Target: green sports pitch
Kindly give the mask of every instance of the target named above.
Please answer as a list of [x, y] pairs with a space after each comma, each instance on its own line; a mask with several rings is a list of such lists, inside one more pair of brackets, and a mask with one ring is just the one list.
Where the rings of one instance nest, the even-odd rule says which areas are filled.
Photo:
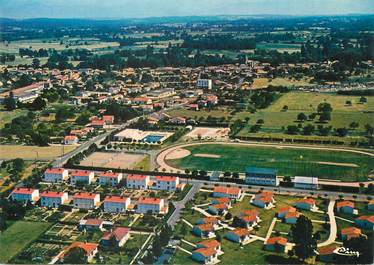
[[374, 157], [368, 155], [351, 152], [293, 148], [270, 146], [248, 146], [232, 144], [198, 144], [190, 146], [183, 147], [192, 153], [184, 158], [179, 159], [167, 160], [168, 164], [174, 167], [184, 169], [196, 170], [244, 172], [246, 167], [264, 167], [277, 169], [279, 175], [288, 176], [315, 176], [320, 178], [341, 180], [344, 181], [364, 181], [368, 179], [369, 173], [374, 169]]

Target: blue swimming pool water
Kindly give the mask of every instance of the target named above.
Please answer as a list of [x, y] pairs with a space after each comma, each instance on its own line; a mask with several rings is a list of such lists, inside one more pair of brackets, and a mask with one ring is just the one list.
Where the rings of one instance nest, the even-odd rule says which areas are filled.
[[158, 135], [149, 135], [145, 137], [141, 140], [144, 142], [149, 143], [156, 143], [161, 140], [164, 136]]

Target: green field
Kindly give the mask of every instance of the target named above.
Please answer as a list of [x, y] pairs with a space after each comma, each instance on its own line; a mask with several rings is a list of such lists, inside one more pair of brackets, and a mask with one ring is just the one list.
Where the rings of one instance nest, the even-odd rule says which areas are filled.
[[[191, 151], [190, 155], [181, 159], [171, 160], [167, 160], [168, 164], [178, 168], [183, 168], [203, 170], [210, 170], [231, 171], [244, 172], [246, 167], [250, 166], [257, 167], [265, 167], [278, 169], [278, 175], [287, 175], [316, 176], [321, 178], [338, 179], [345, 181], [362, 181], [367, 179], [368, 174], [374, 167], [374, 158], [364, 155], [347, 152], [284, 148], [243, 146], [237, 145], [230, 145], [210, 144], [202, 145], [196, 144], [185, 148]], [[211, 154], [219, 156], [218, 158], [204, 157], [197, 157], [193, 154]]]
[[45, 231], [50, 227], [51, 223], [41, 222], [30, 222], [18, 221], [5, 230], [0, 236], [0, 263], [6, 263], [16, 255], [24, 248], [29, 244], [35, 240]]

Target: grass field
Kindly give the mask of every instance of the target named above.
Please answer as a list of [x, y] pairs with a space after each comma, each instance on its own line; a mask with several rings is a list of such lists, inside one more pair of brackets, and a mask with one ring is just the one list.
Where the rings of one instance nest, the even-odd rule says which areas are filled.
[[298, 80], [294, 79], [282, 78], [276, 78], [272, 79], [264, 78], [255, 78], [253, 83], [252, 88], [256, 89], [261, 88], [265, 88], [269, 86], [269, 85], [278, 86], [284, 86], [288, 87], [299, 86], [311, 86], [310, 80], [306, 79]]
[[[278, 169], [278, 174], [285, 175], [317, 176], [321, 178], [339, 179], [345, 181], [365, 180], [370, 172], [374, 167], [374, 159], [368, 156], [348, 152], [328, 151], [286, 148], [262, 147], [211, 144], [205, 145], [195, 145], [186, 147], [192, 154], [181, 159], [172, 160], [168, 160], [169, 165], [179, 168], [187, 168], [189, 169], [231, 171], [244, 172], [247, 166], [275, 168]], [[193, 154], [211, 154], [219, 156], [218, 158], [206, 157], [197, 157]], [[343, 163], [356, 164], [349, 166], [332, 163]], [[321, 164], [321, 162], [328, 162], [332, 164]]]
[[0, 263], [6, 263], [18, 253], [25, 247], [40, 236], [40, 235], [50, 227], [51, 223], [39, 222], [30, 222], [18, 221], [5, 230], [0, 236]]
[[58, 157], [62, 155], [63, 149], [65, 154], [75, 149], [75, 146], [52, 146], [44, 147], [32, 146], [10, 145], [0, 145], [0, 159], [8, 159], [21, 158], [27, 160], [33, 160], [37, 159], [48, 160]]
[[4, 127], [4, 125], [10, 122], [15, 118], [22, 115], [28, 113], [26, 112], [28, 111], [24, 110], [17, 109], [13, 111], [5, 111], [1, 110], [0, 113], [0, 129]]

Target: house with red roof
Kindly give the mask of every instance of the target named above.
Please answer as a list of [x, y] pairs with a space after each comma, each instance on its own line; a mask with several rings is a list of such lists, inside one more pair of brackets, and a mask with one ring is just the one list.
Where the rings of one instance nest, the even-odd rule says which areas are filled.
[[208, 223], [204, 224], [201, 224], [193, 226], [192, 232], [197, 236], [204, 238], [214, 238], [215, 236], [215, 232], [214, 234], [215, 229], [212, 223]]
[[84, 219], [80, 220], [79, 225], [79, 229], [82, 230], [92, 231], [93, 230], [99, 230], [103, 231], [104, 229], [104, 221], [100, 219], [88, 218], [89, 219]]
[[98, 247], [99, 245], [95, 243], [94, 243], [74, 242], [73, 243], [59, 253], [53, 260], [54, 261], [53, 263], [59, 262], [63, 263], [64, 259], [64, 257], [68, 254], [70, 250], [77, 248], [83, 249], [85, 253], [86, 258], [88, 263], [93, 261], [93, 260], [95, 256], [98, 251]]
[[277, 213], [277, 217], [281, 219], [285, 217], [286, 214], [292, 212], [290, 213], [298, 211], [297, 210], [297, 209], [291, 206], [286, 206], [281, 208], [280, 208]]
[[197, 220], [196, 224], [198, 225], [205, 224], [211, 224], [213, 226], [214, 230], [218, 229], [219, 227], [219, 221], [217, 217], [209, 216], [211, 217], [205, 217], [198, 220]]
[[165, 203], [164, 199], [156, 198], [139, 198], [136, 204], [137, 207], [135, 212], [144, 214], [146, 213], [159, 214], [165, 214], [168, 212], [168, 208], [166, 204]]
[[120, 182], [122, 180], [123, 174], [121, 173], [117, 173], [109, 171], [105, 172], [103, 172], [99, 174], [99, 184], [104, 186], [108, 185], [113, 186], [117, 186]]
[[40, 194], [41, 202], [41, 206], [44, 207], [54, 208], [58, 208], [60, 205], [65, 204], [69, 201], [67, 192], [57, 192], [49, 191], [45, 191]]
[[296, 223], [298, 219], [301, 215], [301, 213], [300, 213], [296, 211], [297, 212], [289, 212], [285, 215], [283, 219], [286, 224], [296, 224]]
[[73, 204], [75, 208], [84, 209], [93, 209], [99, 206], [100, 204], [100, 194], [91, 193], [85, 192], [78, 192], [80, 193], [76, 193], [73, 197]]
[[242, 212], [236, 217], [234, 218], [234, 222], [235, 222], [237, 226], [239, 226], [243, 228], [250, 229], [257, 225], [260, 220], [258, 211], [256, 209], [252, 209], [250, 210], [246, 210]]
[[64, 144], [67, 145], [73, 145], [77, 144], [79, 139], [78, 138], [76, 135], [68, 135], [64, 137]]
[[122, 227], [116, 227], [111, 230], [104, 233], [100, 241], [100, 244], [102, 247], [112, 249], [113, 247], [118, 248], [124, 246], [127, 241], [130, 237], [130, 228]]
[[374, 215], [367, 215], [365, 216], [361, 216], [355, 219], [355, 224], [361, 228], [365, 229], [374, 230]]
[[304, 198], [299, 200], [295, 203], [295, 207], [298, 209], [313, 211], [317, 210], [316, 203], [315, 199], [311, 198]]
[[330, 245], [326, 246], [318, 248], [317, 253], [318, 251], [318, 258], [319, 260], [324, 262], [329, 263], [333, 262], [335, 257], [335, 250], [338, 248], [334, 245]]
[[244, 228], [237, 228], [234, 230], [229, 231], [225, 234], [225, 238], [231, 241], [242, 244], [246, 243], [250, 238], [250, 232], [248, 229]]
[[219, 203], [221, 204], [212, 204], [208, 206], [208, 212], [214, 215], [225, 215], [227, 213], [228, 209], [228, 205], [224, 203]]
[[340, 233], [340, 236], [341, 240], [349, 240], [353, 238], [357, 238], [358, 237], [363, 236], [361, 229], [354, 227], [346, 227], [348, 228], [343, 228]]
[[221, 243], [214, 239], [209, 239], [211, 240], [206, 240], [196, 243], [196, 247], [197, 249], [204, 248], [213, 248], [217, 253], [219, 255], [223, 254], [222, 250], [221, 249]]
[[218, 263], [218, 254], [216, 250], [212, 248], [198, 248], [192, 252], [192, 259], [200, 263], [205, 264], [214, 264]]
[[148, 189], [148, 188], [150, 184], [150, 177], [146, 175], [140, 175], [135, 174], [131, 175], [128, 175], [126, 179], [126, 186], [127, 188], [136, 189]]
[[221, 204], [223, 203], [226, 204], [230, 209], [231, 205], [231, 199], [227, 198], [214, 198], [213, 200], [212, 198], [211, 204]]
[[357, 211], [354, 207], [354, 202], [350, 201], [338, 201], [336, 205], [337, 212], [348, 214], [354, 215]]
[[90, 184], [93, 182], [94, 178], [94, 173], [93, 171], [83, 170], [72, 170], [70, 173], [71, 179], [71, 183], [72, 185], [76, 185], [78, 183]]
[[116, 196], [108, 195], [110, 196], [106, 196], [104, 200], [104, 211], [106, 212], [115, 213], [119, 213], [126, 212], [131, 202], [131, 199], [127, 197], [120, 196]]
[[114, 124], [114, 116], [112, 115], [103, 115], [102, 118], [103, 121], [108, 125]]
[[369, 201], [367, 206], [368, 210], [373, 211], [374, 211], [374, 200], [371, 200]]
[[161, 190], [173, 191], [178, 190], [182, 190], [184, 186], [184, 185], [181, 184], [180, 181], [179, 177], [173, 176], [156, 176], [155, 179], [155, 184], [153, 187], [154, 189]]
[[216, 186], [218, 187], [214, 187], [213, 193], [213, 197], [218, 198], [229, 198], [235, 200], [239, 200], [239, 199], [242, 194], [242, 192], [240, 188], [234, 187], [230, 187]]
[[251, 200], [250, 202], [254, 205], [261, 208], [269, 209], [273, 207], [274, 205], [275, 200], [274, 199], [272, 193], [264, 192], [263, 192], [256, 194]]
[[19, 201], [25, 203], [31, 202], [35, 202], [39, 200], [39, 191], [38, 189], [26, 188], [16, 188], [11, 192], [11, 196], [12, 200]]
[[66, 180], [68, 180], [69, 177], [68, 170], [63, 168], [49, 168], [44, 172], [43, 179], [44, 181], [53, 183], [62, 182]]
[[285, 252], [286, 246], [288, 241], [287, 238], [281, 237], [270, 237], [266, 242], [264, 246], [266, 250], [270, 251], [281, 252]]

